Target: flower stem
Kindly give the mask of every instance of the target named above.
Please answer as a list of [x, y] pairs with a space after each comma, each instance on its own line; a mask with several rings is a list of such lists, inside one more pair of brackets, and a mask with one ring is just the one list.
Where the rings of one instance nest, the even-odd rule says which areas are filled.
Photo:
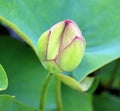
[[50, 73], [49, 72], [43, 85], [43, 86], [41, 94], [40, 103], [39, 107], [40, 111], [44, 111], [45, 107], [46, 97], [48, 86], [51, 79], [52, 74]]
[[59, 78], [57, 78], [56, 89], [56, 95], [57, 101], [58, 111], [62, 111], [62, 106], [61, 93], [61, 82]]

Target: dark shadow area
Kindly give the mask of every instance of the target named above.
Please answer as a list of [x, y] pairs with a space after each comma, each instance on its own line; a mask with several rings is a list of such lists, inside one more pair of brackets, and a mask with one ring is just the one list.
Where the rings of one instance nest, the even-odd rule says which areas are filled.
[[0, 33], [0, 37], [3, 37], [1, 35], [9, 35], [9, 33], [8, 29], [0, 24]]

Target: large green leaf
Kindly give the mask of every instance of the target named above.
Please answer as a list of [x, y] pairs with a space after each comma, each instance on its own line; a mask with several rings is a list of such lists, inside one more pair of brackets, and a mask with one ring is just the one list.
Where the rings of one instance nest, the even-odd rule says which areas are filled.
[[0, 107], [1, 111], [40, 111], [34, 108], [31, 108], [24, 105], [15, 100], [15, 98], [7, 95], [0, 95]]
[[[42, 87], [43, 84], [45, 79], [48, 72], [44, 70], [44, 69], [35, 55], [31, 49], [26, 45], [18, 41], [7, 37], [2, 37], [4, 38], [0, 38], [0, 62], [6, 70], [9, 80], [9, 86], [7, 90], [0, 92], [2, 93], [6, 93], [10, 95], [15, 96], [17, 100], [21, 101], [23, 103], [32, 107], [38, 108], [40, 100]], [[53, 93], [52, 96], [47, 97], [51, 99], [51, 101], [46, 105], [51, 105], [53, 104], [55, 106], [54, 109], [56, 108], [55, 102], [56, 104], [55, 97], [55, 92], [53, 91], [54, 87], [48, 91], [51, 93]], [[54, 84], [49, 85], [52, 87]]]
[[3, 68], [1, 64], [0, 65], [0, 91], [3, 90], [5, 90], [8, 86], [8, 79], [6, 73]]
[[120, 85], [120, 67], [119, 69], [120, 65], [120, 59], [116, 59], [118, 60], [112, 62], [109, 64], [108, 64], [102, 68], [97, 72], [99, 72], [97, 76], [99, 77], [100, 81], [100, 82], [105, 88], [112, 89], [118, 89], [119, 91]]
[[115, 59], [120, 57], [120, 47], [119, 43], [120, 39], [120, 21], [119, 23], [120, 17], [119, 11], [120, 9], [120, 1], [108, 0], [89, 0], [91, 1], [85, 0], [63, 0], [57, 1], [59, 0], [54, 0], [54, 2], [51, 0], [48, 1], [46, 0], [0, 0], [0, 19], [2, 23], [10, 27], [17, 32], [20, 36], [21, 37], [33, 47], [36, 52], [37, 52], [37, 42], [40, 35], [54, 24], [59, 21], [63, 20], [64, 19], [73, 19], [79, 25], [86, 40], [87, 44], [85, 55], [82, 62], [77, 69], [73, 72], [73, 76], [78, 80], [80, 80], [91, 72], [112, 61]]
[[[93, 111], [92, 102], [92, 96], [88, 95], [84, 93], [80, 93], [76, 91], [72, 90], [68, 87], [65, 87], [64, 84], [62, 88], [63, 94], [62, 92], [63, 106], [63, 111]], [[78, 99], [75, 99], [76, 98]]]
[[[28, 106], [32, 107], [37, 108], [39, 107], [40, 97], [41, 97], [42, 87], [44, 83], [46, 76], [48, 72], [44, 70], [44, 69], [37, 58], [37, 57], [31, 49], [30, 47], [29, 47], [25, 44], [17, 40], [6, 37], [2, 37], [1, 39], [0, 37], [0, 63], [3, 65], [7, 72], [9, 80], [9, 86], [7, 90], [6, 91], [2, 91], [1, 94], [5, 93], [15, 97], [15, 99], [16, 99], [26, 105], [29, 110]], [[85, 111], [92, 111], [92, 105], [91, 107], [92, 102], [91, 100], [91, 96], [87, 96], [78, 92], [74, 91], [66, 86], [64, 86], [62, 90], [63, 111], [74, 111], [78, 111], [78, 109], [86, 109], [86, 106], [87, 104], [88, 108], [89, 109]], [[48, 91], [46, 98], [46, 103], [45, 105], [46, 109], [44, 110], [49, 111], [58, 111], [57, 101], [56, 101], [58, 97], [57, 96], [56, 92], [57, 88], [59, 92], [57, 93], [60, 93], [60, 91], [56, 82], [56, 76], [53, 75], [49, 84]], [[1, 102], [0, 105], [3, 104], [3, 106], [1, 106], [0, 107], [9, 109], [9, 104], [11, 107], [11, 102], [4, 106], [5, 100], [6, 102], [8, 101], [9, 103], [9, 98], [14, 107], [16, 108], [20, 107], [24, 109], [25, 107], [20, 106], [22, 105], [17, 104], [17, 106], [15, 105], [16, 103], [13, 98], [9, 97], [0, 97]], [[73, 102], [71, 108], [72, 109], [67, 108], [67, 103], [71, 101], [76, 101], [79, 103]], [[78, 106], [82, 103], [86, 105], [82, 105], [82, 107]], [[2, 98], [4, 98], [4, 102], [3, 100]], [[13, 110], [11, 111], [15, 111], [17, 110]], [[85, 99], [84, 101], [82, 100]], [[24, 110], [25, 111], [28, 109]]]
[[[31, 0], [31, 1], [27, 0], [23, 1], [24, 0], [18, 1], [20, 0], [8, 0], [10, 1], [5, 0], [1, 0], [0, 3], [1, 5], [0, 10], [1, 18], [1, 22], [7, 25], [12, 28], [37, 51], [37, 41], [40, 35], [52, 25], [57, 22], [64, 19], [72, 19], [76, 21], [80, 27], [86, 39], [87, 43], [87, 47], [85, 55], [83, 60], [79, 67], [73, 72], [73, 75], [78, 81], [86, 75], [111, 61], [119, 57], [120, 57], [120, 47], [119, 43], [120, 39], [119, 33], [120, 25], [119, 21], [120, 17], [119, 12], [119, 6], [120, 2], [116, 2], [113, 0], [104, 0], [98, 1], [92, 0], [88, 2], [87, 0], [66, 1], [62, 0], [58, 2], [57, 0], [53, 1], [49, 1], [37, 0], [35, 1]], [[67, 8], [66, 6], [67, 3]]]
[[94, 111], [119, 111], [120, 109], [120, 98], [117, 97], [105, 92], [106, 93], [104, 93], [100, 95], [95, 95], [93, 100], [94, 106]]

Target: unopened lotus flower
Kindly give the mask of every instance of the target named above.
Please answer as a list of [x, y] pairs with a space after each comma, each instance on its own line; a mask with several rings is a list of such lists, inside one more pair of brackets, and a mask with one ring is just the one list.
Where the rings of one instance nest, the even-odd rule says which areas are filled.
[[43, 65], [49, 72], [53, 73], [66, 72], [70, 72], [74, 70], [80, 63], [84, 53], [85, 47], [85, 40], [82, 35], [81, 32], [76, 23], [71, 20], [65, 20], [56, 24], [47, 31], [43, 33], [38, 41], [38, 55]]

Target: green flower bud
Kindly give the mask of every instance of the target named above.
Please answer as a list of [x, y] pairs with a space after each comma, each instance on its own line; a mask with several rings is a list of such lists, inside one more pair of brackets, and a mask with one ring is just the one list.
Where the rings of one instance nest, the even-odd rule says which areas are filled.
[[84, 53], [85, 47], [85, 40], [82, 35], [81, 32], [78, 27], [76, 23], [71, 20], [65, 20], [56, 24], [47, 31], [43, 33], [38, 41], [38, 55], [42, 63], [47, 70], [52, 73], [65, 72], [70, 72], [74, 70], [80, 63]]

